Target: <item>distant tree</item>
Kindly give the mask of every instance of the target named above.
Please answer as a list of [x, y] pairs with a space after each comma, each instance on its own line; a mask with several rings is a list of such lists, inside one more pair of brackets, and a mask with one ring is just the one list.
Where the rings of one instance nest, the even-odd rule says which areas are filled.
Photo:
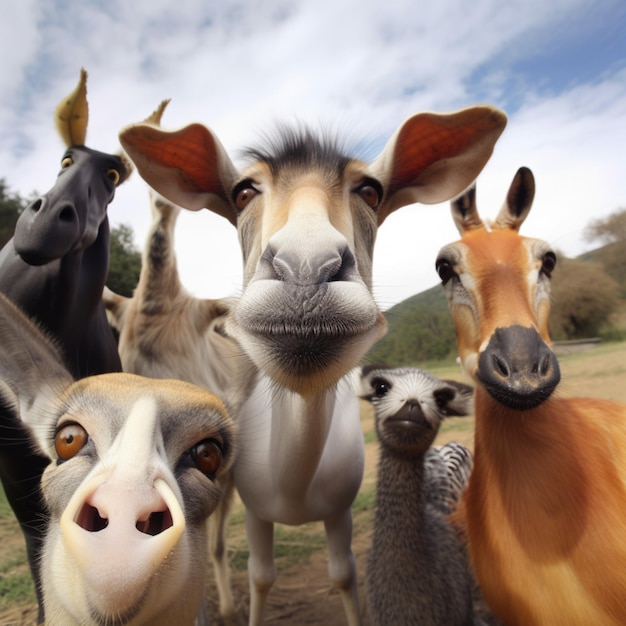
[[550, 321], [550, 332], [553, 339], [566, 339], [583, 338], [597, 335], [601, 327], [618, 307], [618, 284], [604, 272], [602, 265], [598, 263], [560, 257], [553, 275], [552, 286], [552, 309]]
[[17, 220], [30, 201], [17, 194], [10, 191], [4, 179], [0, 179], [0, 248], [2, 248], [13, 236]]
[[603, 247], [586, 254], [585, 258], [590, 257], [603, 265], [606, 273], [619, 283], [619, 295], [622, 299], [626, 299], [626, 209], [621, 209], [602, 220], [593, 220], [585, 230], [585, 238], [589, 241], [600, 241], [604, 243]]
[[134, 235], [132, 229], [129, 225], [121, 224], [111, 230], [111, 237], [109, 271], [106, 283], [109, 288], [116, 293], [127, 297], [131, 297], [139, 279], [141, 267], [141, 254], [134, 244], [133, 239]]
[[596, 219], [591, 221], [586, 228], [584, 234], [586, 240], [591, 242], [599, 240], [605, 243], [609, 243], [621, 241], [626, 241], [626, 208], [621, 208], [614, 212], [604, 219]]

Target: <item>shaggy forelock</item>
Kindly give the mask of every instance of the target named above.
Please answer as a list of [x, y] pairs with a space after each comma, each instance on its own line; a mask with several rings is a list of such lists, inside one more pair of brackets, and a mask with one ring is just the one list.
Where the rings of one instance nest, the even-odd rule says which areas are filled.
[[316, 132], [304, 125], [293, 126], [279, 125], [274, 132], [265, 135], [262, 139], [262, 146], [256, 147], [250, 147], [243, 150], [242, 156], [247, 159], [266, 163], [275, 177], [285, 168], [310, 169], [321, 169], [342, 177], [347, 164], [352, 159], [347, 154], [347, 147], [336, 135], [328, 131]]

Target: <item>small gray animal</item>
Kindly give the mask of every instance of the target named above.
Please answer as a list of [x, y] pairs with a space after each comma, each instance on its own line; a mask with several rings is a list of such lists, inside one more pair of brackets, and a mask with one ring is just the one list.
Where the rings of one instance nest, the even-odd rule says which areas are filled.
[[366, 598], [371, 621], [376, 626], [472, 626], [475, 622], [472, 605], [473, 581], [464, 546], [446, 518], [447, 513], [454, 509], [471, 471], [472, 455], [462, 444], [449, 444], [440, 448], [431, 448], [443, 419], [448, 416], [468, 415], [472, 410], [472, 388], [457, 382], [441, 380], [419, 369], [369, 366], [362, 369], [360, 397], [372, 403], [375, 413], [375, 428], [380, 445], [374, 527], [366, 575]]

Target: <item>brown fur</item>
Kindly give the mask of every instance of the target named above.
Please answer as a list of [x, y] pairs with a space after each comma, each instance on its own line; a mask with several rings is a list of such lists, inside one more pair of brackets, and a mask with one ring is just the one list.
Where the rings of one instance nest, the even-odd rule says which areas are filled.
[[[622, 625], [626, 623], [626, 405], [590, 398], [559, 398], [556, 393], [533, 409], [514, 410], [495, 400], [481, 383], [478, 360], [495, 330], [515, 325], [535, 329], [548, 343], [549, 279], [541, 264], [549, 247], [543, 242], [518, 236], [517, 230], [528, 212], [532, 194], [511, 193], [491, 231], [482, 225], [474, 207], [456, 200], [452, 210], [462, 235], [461, 241], [443, 248], [438, 259], [451, 261], [455, 275], [444, 282], [456, 326], [459, 352], [466, 369], [476, 383], [475, 407], [476, 423], [474, 468], [457, 521], [465, 525], [472, 559], [485, 599], [506, 626], [555, 626]], [[521, 208], [510, 204], [517, 201], [525, 203]]]

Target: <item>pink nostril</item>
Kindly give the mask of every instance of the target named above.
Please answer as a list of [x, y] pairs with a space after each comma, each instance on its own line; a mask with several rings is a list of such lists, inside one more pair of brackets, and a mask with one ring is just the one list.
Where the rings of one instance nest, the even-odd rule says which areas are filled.
[[90, 532], [97, 532], [104, 529], [108, 526], [108, 519], [101, 517], [97, 509], [93, 506], [87, 503], [85, 503], [82, 507], [75, 521], [81, 528]]
[[173, 520], [169, 510], [167, 508], [165, 511], [153, 512], [144, 520], [137, 521], [136, 528], [141, 532], [153, 536], [157, 535], [173, 526]]

